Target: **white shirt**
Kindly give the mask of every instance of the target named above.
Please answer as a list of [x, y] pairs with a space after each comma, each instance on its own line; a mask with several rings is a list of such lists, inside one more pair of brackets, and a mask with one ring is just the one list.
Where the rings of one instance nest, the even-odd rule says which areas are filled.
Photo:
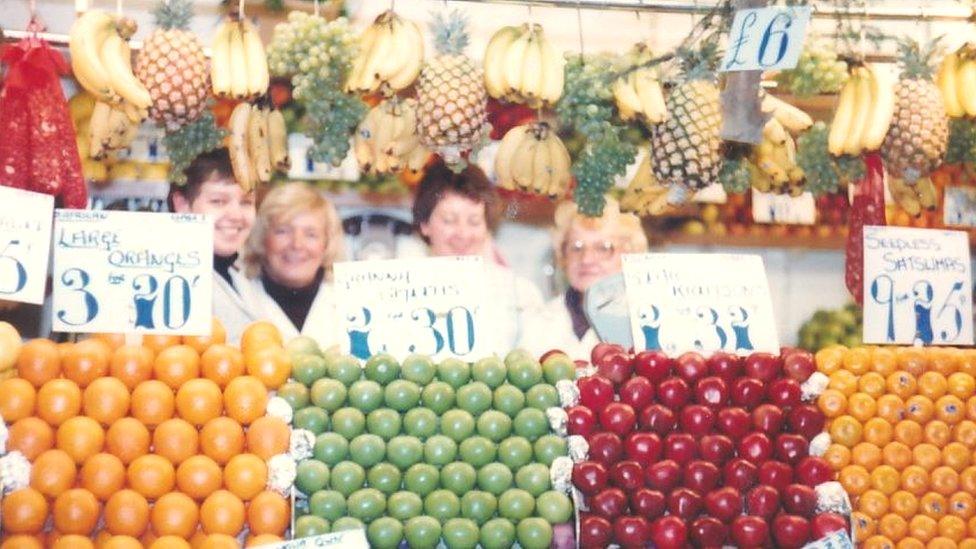
[[229, 268], [230, 277], [233, 282], [233, 287], [217, 272], [213, 271], [213, 296], [212, 307], [214, 316], [220, 321], [227, 333], [226, 339], [229, 344], [237, 345], [246, 326], [260, 318], [255, 312], [253, 305], [253, 300], [250, 296], [250, 282], [245, 277], [236, 264]]
[[301, 330], [295, 326], [277, 303], [265, 290], [260, 275], [247, 281], [249, 288], [248, 294], [253, 304], [253, 308], [259, 318], [269, 321], [277, 327], [285, 343], [300, 335], [308, 336], [316, 340], [323, 351], [341, 342], [334, 289], [331, 284], [323, 280], [317, 292]]
[[561, 294], [548, 302], [541, 308], [527, 313], [518, 346], [530, 352], [537, 358], [549, 350], [557, 349], [563, 351], [572, 359], [589, 361], [592, 348], [601, 341], [591, 326], [584, 334], [582, 338], [578, 338], [573, 329], [572, 319], [565, 303], [565, 294]]
[[487, 274], [490, 290], [485, 300], [491, 319], [488, 326], [495, 332], [493, 351], [503, 357], [510, 351], [516, 348], [517, 342], [521, 339], [527, 316], [544, 305], [544, 300], [540, 291], [531, 281], [514, 273], [511, 269], [486, 261]]

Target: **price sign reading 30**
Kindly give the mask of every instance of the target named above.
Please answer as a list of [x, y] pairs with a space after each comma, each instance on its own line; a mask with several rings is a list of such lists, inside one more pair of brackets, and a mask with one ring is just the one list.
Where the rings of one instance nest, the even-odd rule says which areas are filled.
[[202, 215], [69, 210], [55, 210], [53, 277], [53, 330], [65, 332], [102, 332], [201, 335], [210, 334], [212, 313], [212, 221]]
[[43, 303], [50, 246], [53, 196], [0, 186], [0, 300], [38, 304]]

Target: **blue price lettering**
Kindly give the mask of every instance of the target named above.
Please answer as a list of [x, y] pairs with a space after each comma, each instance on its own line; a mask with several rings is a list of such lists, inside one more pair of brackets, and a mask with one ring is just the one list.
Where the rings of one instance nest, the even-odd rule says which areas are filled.
[[[183, 276], [175, 275], [170, 277], [163, 283], [161, 304], [163, 325], [167, 328], [173, 330], [183, 327], [189, 319], [192, 305], [191, 284]], [[142, 274], [134, 278], [132, 286], [135, 291], [133, 298], [133, 303], [136, 313], [135, 328], [155, 329], [156, 306], [158, 297], [159, 283], [154, 275]], [[193, 283], [195, 284], [199, 277], [195, 277]]]
[[[454, 355], [465, 355], [471, 352], [473, 349], [475, 337], [474, 332], [474, 323], [472, 314], [467, 308], [458, 306], [449, 310], [447, 317], [447, 333], [448, 345]], [[466, 345], [466, 350], [462, 352], [457, 349], [455, 333], [456, 314], [463, 314], [463, 318], [465, 323]]]
[[[346, 316], [351, 326], [347, 329], [347, 333], [350, 343], [350, 353], [354, 356], [362, 360], [369, 358], [373, 354], [370, 349], [368, 339], [370, 331], [369, 327], [371, 323], [372, 315], [370, 309], [363, 307]], [[385, 351], [385, 346], [381, 349]]]
[[78, 321], [69, 320], [69, 312], [65, 309], [61, 309], [56, 313], [59, 319], [66, 324], [77, 326], [83, 325], [92, 321], [98, 313], [99, 309], [98, 301], [93, 294], [86, 289], [90, 282], [90, 275], [82, 269], [78, 268], [72, 268], [65, 271], [60, 278], [60, 282], [69, 290], [79, 293], [80, 295], [85, 312], [82, 320]]
[[[19, 292], [25, 287], [27, 280], [27, 273], [22, 263], [15, 257], [9, 254], [10, 248], [21, 245], [19, 240], [10, 240], [0, 255], [0, 261], [3, 267], [9, 266], [13, 271], [13, 277], [14, 283], [9, 288], [6, 284], [0, 285], [0, 294], [13, 294]], [[0, 277], [0, 280], [9, 280], [9, 277]]]
[[[768, 67], [776, 65], [783, 60], [788, 49], [789, 41], [788, 29], [792, 26], [793, 20], [789, 14], [785, 13], [778, 13], [768, 24], [763, 34], [758, 52], [758, 61], [761, 66]], [[774, 54], [772, 60], [767, 62], [767, 53], [772, 46]], [[778, 40], [778, 48], [771, 44], [774, 40]]]
[[657, 306], [651, 305], [638, 312], [638, 316], [640, 329], [644, 338], [644, 349], [672, 351], [682, 346], [680, 342], [670, 340], [676, 337], [690, 337], [690, 347], [699, 350], [723, 350], [737, 352], [748, 352], [754, 349], [750, 334], [750, 315], [746, 308], [741, 306], [732, 306], [724, 314], [713, 307], [700, 307], [694, 310], [688, 309], [677, 312], [682, 315], [691, 315], [694, 319], [693, 334], [672, 332], [664, 339], [661, 334], [662, 316]]
[[[474, 348], [476, 338], [473, 313], [465, 307], [457, 306], [450, 309], [445, 316], [444, 329], [439, 328], [437, 315], [431, 308], [423, 307], [414, 310], [410, 315], [410, 319], [429, 332], [433, 343], [433, 349], [426, 352], [430, 354], [437, 354], [447, 347], [454, 355], [463, 356], [469, 354]], [[373, 313], [368, 307], [360, 307], [346, 315], [347, 327], [347, 335], [349, 339], [350, 353], [361, 359], [366, 359], [378, 352], [387, 352], [388, 344], [380, 344], [371, 339]], [[422, 346], [412, 342], [406, 349], [410, 353], [421, 352]], [[391, 314], [390, 320], [394, 321], [403, 320], [404, 314]]]
[[[418, 308], [411, 313], [411, 318], [416, 321], [420, 321], [423, 327], [429, 329], [434, 340], [434, 350], [431, 354], [437, 354], [444, 348], [444, 337], [434, 325], [436, 321], [436, 315], [430, 308]], [[407, 349], [411, 352], [416, 352], [417, 348], [415, 344], [411, 344]]]
[[740, 59], [741, 48], [748, 42], [747, 30], [754, 26], [758, 17], [756, 12], [749, 12], [743, 19], [736, 35], [737, 37], [734, 43], [730, 45], [734, 52], [725, 68], [728, 70], [735, 66], [745, 64], [745, 61]]
[[[917, 280], [911, 286], [911, 290], [900, 294], [896, 292], [894, 280], [890, 276], [883, 274], [876, 277], [871, 283], [869, 292], [873, 302], [884, 307], [886, 326], [885, 332], [886, 342], [896, 342], [896, 319], [909, 312], [913, 318], [913, 326], [912, 341], [926, 345], [952, 342], [961, 334], [963, 322], [962, 293], [965, 282], [957, 280], [945, 294], [944, 298], [940, 299], [932, 283], [924, 279]], [[909, 305], [909, 308], [901, 306], [896, 305]]]

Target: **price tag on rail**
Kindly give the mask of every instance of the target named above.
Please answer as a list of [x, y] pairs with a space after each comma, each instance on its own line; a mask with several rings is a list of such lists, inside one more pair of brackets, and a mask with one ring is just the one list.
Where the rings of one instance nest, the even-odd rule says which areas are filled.
[[796, 66], [802, 49], [806, 31], [811, 15], [812, 8], [808, 6], [774, 6], [762, 8], [737, 10], [730, 30], [727, 49], [721, 65], [721, 72], [756, 70], [764, 71], [778, 69], [789, 69]]
[[779, 347], [770, 294], [762, 258], [756, 255], [663, 253], [659, 254], [627, 254], [622, 257], [631, 328], [635, 349], [646, 350], [660, 349], [671, 356], [689, 351], [706, 352], [722, 351], [745, 355], [755, 352], [779, 353]]
[[431, 355], [436, 360], [447, 357], [475, 360], [484, 357], [494, 345], [486, 339], [491, 333], [484, 297], [489, 284], [483, 257], [467, 256], [343, 262], [334, 265], [334, 278], [341, 331], [348, 336], [344, 342], [344, 350], [360, 358], [366, 358], [377, 353], [389, 353], [401, 359], [412, 353]]
[[47, 275], [51, 236], [52, 214], [54, 205], [53, 196], [0, 186], [0, 300], [39, 304], [43, 302]]
[[109, 211], [55, 210], [53, 244], [53, 330], [63, 332], [96, 332], [205, 335], [210, 333], [212, 314], [212, 287], [213, 229], [212, 220], [203, 215]]
[[752, 189], [752, 213], [754, 222], [759, 223], [786, 224], [813, 225], [816, 221], [816, 208], [812, 193], [805, 192], [796, 197], [785, 194], [765, 193]]
[[973, 345], [972, 273], [968, 237], [966, 232], [886, 226], [865, 226], [863, 235], [864, 249], [864, 326], [863, 339], [865, 343], [925, 345]]

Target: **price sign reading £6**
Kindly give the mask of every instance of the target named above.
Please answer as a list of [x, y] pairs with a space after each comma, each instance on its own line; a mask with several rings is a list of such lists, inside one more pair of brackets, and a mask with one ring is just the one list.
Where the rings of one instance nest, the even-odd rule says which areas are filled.
[[378, 353], [389, 353], [401, 359], [412, 352], [431, 355], [436, 359], [452, 356], [471, 360], [482, 358], [492, 346], [486, 339], [486, 315], [483, 297], [487, 284], [486, 268], [482, 257], [467, 256], [350, 262], [341, 262], [334, 265], [335, 283], [341, 327], [348, 337], [344, 350], [362, 359]]
[[38, 304], [43, 303], [50, 246], [51, 224], [53, 196], [0, 186], [0, 300], [14, 301]]
[[210, 219], [200, 215], [103, 211], [55, 210], [53, 272], [53, 330], [65, 332], [101, 332], [163, 334], [206, 335], [210, 333], [212, 313], [212, 287], [213, 227]]
[[811, 7], [775, 7], [737, 10], [730, 31], [727, 51], [721, 65], [721, 70], [725, 72], [733, 71], [787, 69], [795, 67], [802, 49], [805, 33], [811, 14]]
[[864, 326], [863, 339], [865, 343], [938, 345], [973, 345], [972, 278], [968, 238], [965, 232], [896, 227], [864, 226]]
[[691, 351], [705, 352], [724, 351], [743, 355], [755, 352], [779, 353], [779, 348], [768, 285], [762, 259], [752, 255], [704, 254], [628, 254], [623, 256], [623, 267], [634, 347], [640, 350], [659, 349], [670, 355]]

